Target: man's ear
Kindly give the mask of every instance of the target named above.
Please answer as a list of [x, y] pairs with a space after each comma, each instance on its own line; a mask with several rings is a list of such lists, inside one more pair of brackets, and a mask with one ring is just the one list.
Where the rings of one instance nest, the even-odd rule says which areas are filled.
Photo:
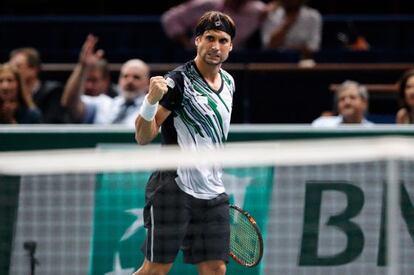
[[197, 36], [195, 39], [195, 46], [197, 47], [200, 41], [200, 36]]

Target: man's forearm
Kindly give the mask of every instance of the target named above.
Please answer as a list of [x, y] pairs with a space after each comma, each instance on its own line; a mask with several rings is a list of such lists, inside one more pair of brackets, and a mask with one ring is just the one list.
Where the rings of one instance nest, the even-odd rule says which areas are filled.
[[153, 121], [148, 121], [143, 118], [139, 115], [136, 120], [136, 129], [135, 138], [138, 143], [138, 144], [143, 145], [148, 144], [157, 136], [159, 131], [159, 127], [157, 124], [155, 119], [151, 120]]
[[81, 101], [82, 86], [85, 76], [86, 68], [80, 64], [77, 64], [74, 70], [65, 85], [63, 94], [61, 100], [61, 105], [69, 109], [73, 115], [74, 115], [78, 118], [82, 116], [83, 110], [83, 105]]
[[136, 133], [135, 136], [136, 141], [140, 144], [143, 145], [150, 143], [158, 134], [160, 128], [163, 123], [166, 119], [171, 113], [171, 111], [158, 104], [168, 90], [167, 81], [164, 77], [160, 76], [155, 76], [150, 79], [149, 91], [143, 102], [141, 107], [140, 112], [135, 122]]

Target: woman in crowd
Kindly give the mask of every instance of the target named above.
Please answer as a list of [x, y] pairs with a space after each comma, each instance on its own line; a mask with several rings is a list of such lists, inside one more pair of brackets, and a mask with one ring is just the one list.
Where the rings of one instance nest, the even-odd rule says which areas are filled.
[[396, 118], [396, 124], [414, 124], [414, 68], [404, 73], [399, 83], [399, 94], [400, 108], [397, 113]]
[[0, 124], [26, 124], [41, 123], [41, 114], [33, 102], [31, 95], [25, 91], [20, 75], [14, 68], [7, 64], [3, 65], [0, 65]]

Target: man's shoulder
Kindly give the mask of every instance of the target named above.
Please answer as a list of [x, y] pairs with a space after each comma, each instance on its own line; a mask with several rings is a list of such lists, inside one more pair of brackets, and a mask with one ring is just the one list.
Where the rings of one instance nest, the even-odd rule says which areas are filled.
[[60, 82], [52, 80], [45, 80], [47, 81], [42, 81], [39, 88], [38, 93], [44, 95], [57, 92], [63, 92], [63, 86]]
[[232, 78], [232, 76], [229, 72], [222, 68], [220, 70], [224, 76], [231, 78]]
[[53, 89], [62, 87], [62, 83], [58, 81], [54, 80], [43, 80], [45, 81], [41, 81], [41, 87], [44, 87], [46, 89]]
[[337, 116], [322, 116], [316, 119], [312, 122], [312, 126], [317, 127], [329, 127], [338, 126], [341, 122], [342, 121], [341, 117]]
[[227, 70], [221, 69], [221, 73], [223, 78], [226, 82], [228, 85], [235, 86], [235, 82], [234, 79], [231, 74], [226, 71]]
[[301, 14], [303, 14], [308, 18], [317, 19], [315, 20], [320, 20], [322, 19], [322, 15], [321, 14], [318, 10], [308, 6], [304, 6], [302, 7], [303, 13]]
[[361, 124], [365, 126], [371, 126], [375, 125], [375, 123], [365, 118], [364, 118]]
[[189, 62], [186, 63], [181, 65], [180, 65], [175, 68], [167, 73], [169, 75], [175, 75], [180, 74], [188, 70], [189, 64], [188, 64]]
[[180, 81], [182, 80], [184, 75], [189, 75], [193, 73], [195, 69], [193, 65], [193, 61], [189, 61], [185, 63], [168, 72], [165, 76], [165, 77], [169, 77], [173, 79], [175, 81]]

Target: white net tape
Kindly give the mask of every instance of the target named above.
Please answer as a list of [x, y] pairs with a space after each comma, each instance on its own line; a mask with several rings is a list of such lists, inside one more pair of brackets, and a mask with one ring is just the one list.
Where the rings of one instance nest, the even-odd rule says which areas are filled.
[[[179, 166], [220, 165], [226, 168], [224, 176], [226, 189], [234, 203], [249, 211], [256, 219], [263, 234], [265, 247], [263, 260], [259, 266], [251, 270], [245, 270], [229, 263], [228, 274], [344, 274], [414, 274], [414, 158], [414, 140], [409, 138], [387, 137], [381, 138], [319, 140], [284, 142], [240, 143], [228, 144], [224, 149], [193, 152], [180, 150], [176, 148], [144, 147], [105, 148], [85, 150], [64, 150], [0, 153], [0, 186], [7, 187], [9, 178], [19, 178], [18, 203], [10, 264], [10, 274], [29, 274], [29, 259], [23, 244], [29, 240], [37, 243], [36, 257], [41, 264], [35, 267], [38, 274], [126, 274], [137, 268], [143, 258], [139, 250], [145, 232], [142, 223], [143, 194], [150, 170], [159, 169], [173, 169]], [[193, 272], [178, 263], [172, 274], [189, 274]], [[386, 265], [387, 258], [391, 265]]]

